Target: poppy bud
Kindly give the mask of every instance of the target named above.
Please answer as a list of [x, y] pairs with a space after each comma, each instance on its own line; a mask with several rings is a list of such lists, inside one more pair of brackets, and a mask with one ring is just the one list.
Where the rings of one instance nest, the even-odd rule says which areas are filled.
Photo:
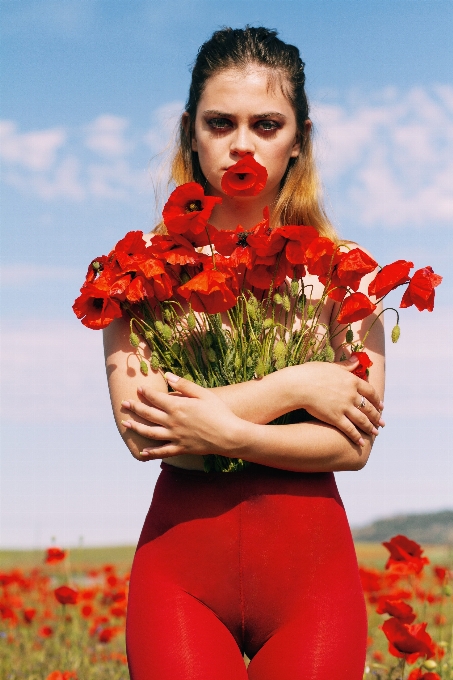
[[147, 341], [148, 341], [152, 340], [153, 336], [153, 335], [152, 331], [147, 330], [144, 332], [144, 336]]
[[346, 333], [346, 341], [347, 343], [351, 343], [353, 340], [353, 332], [351, 328], [349, 328]]
[[283, 301], [282, 296], [278, 293], [276, 293], [273, 298], [274, 303], [278, 305], [282, 304]]
[[138, 335], [133, 332], [131, 332], [129, 338], [130, 344], [135, 348], [137, 348], [139, 346], [140, 340], [138, 336]]
[[167, 321], [171, 320], [172, 316], [172, 312], [170, 308], [169, 310], [168, 308], [164, 310], [164, 317]]
[[268, 318], [264, 321], [263, 326], [265, 329], [269, 329], [269, 328], [273, 327], [274, 323], [272, 319], [270, 318]]
[[259, 379], [263, 378], [265, 373], [265, 365], [263, 360], [259, 359], [255, 368], [255, 376], [258, 380]]
[[153, 354], [150, 361], [151, 368], [154, 370], [158, 370], [160, 367], [160, 362], [158, 356], [155, 354]]
[[253, 364], [253, 362], [251, 357], [248, 357], [246, 363], [247, 368], [251, 368]]
[[397, 343], [400, 336], [400, 329], [399, 325], [395, 325], [391, 333], [391, 338], [393, 343]]
[[299, 289], [299, 283], [297, 280], [293, 280], [291, 283], [290, 288], [290, 293], [291, 297], [295, 297], [298, 295]]
[[216, 362], [217, 358], [215, 351], [211, 348], [213, 347], [209, 347], [207, 350], [206, 355], [207, 357], [209, 362], [214, 363]]
[[312, 319], [314, 315], [315, 311], [315, 309], [313, 305], [308, 305], [307, 310], [307, 315], [308, 319]]
[[277, 360], [283, 357], [285, 357], [286, 353], [286, 347], [283, 341], [279, 340], [275, 345], [273, 349], [273, 354], [275, 359]]
[[256, 297], [252, 294], [251, 293], [247, 301], [249, 304], [256, 308], [258, 305], [258, 301]]
[[196, 319], [194, 314], [192, 311], [188, 314], [187, 319], [187, 321], [188, 329], [192, 331], [195, 328], [196, 324]]
[[452, 588], [448, 583], [446, 586], [445, 584], [443, 591], [446, 596], [451, 596], [452, 594]]
[[280, 370], [286, 367], [285, 357], [281, 357], [277, 359], [275, 363], [275, 366], [277, 370]]
[[333, 349], [329, 343], [327, 343], [323, 349], [322, 352], [322, 357], [324, 361], [329, 362], [333, 362], [335, 359], [335, 354]]
[[146, 376], [148, 375], [148, 366], [144, 360], [141, 360], [140, 363], [140, 369], [142, 373]]
[[246, 307], [248, 315], [250, 318], [255, 319], [256, 317], [256, 308], [255, 306], [250, 304], [251, 303], [247, 303]]
[[158, 331], [163, 337], [163, 338], [167, 340], [171, 338], [172, 334], [172, 330], [170, 326], [159, 321], [156, 321], [156, 328]]
[[433, 660], [426, 660], [422, 665], [422, 667], [428, 670], [434, 670], [436, 667], [437, 669], [437, 663]]
[[286, 293], [285, 293], [282, 298], [282, 305], [285, 311], [288, 312], [290, 311], [291, 303], [290, 304], [290, 299]]
[[155, 326], [156, 330], [159, 334], [162, 334], [163, 330], [163, 326], [164, 324], [160, 321], [159, 320], [155, 322]]
[[236, 370], [239, 370], [241, 367], [241, 359], [239, 355], [236, 355], [234, 361], [234, 365]]
[[209, 332], [207, 332], [205, 336], [205, 341], [206, 345], [208, 348], [212, 346], [213, 340], [212, 334]]

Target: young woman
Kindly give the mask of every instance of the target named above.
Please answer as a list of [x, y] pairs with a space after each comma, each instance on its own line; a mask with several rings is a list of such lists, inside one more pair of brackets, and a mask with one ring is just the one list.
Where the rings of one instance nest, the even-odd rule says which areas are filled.
[[[131, 359], [128, 320], [117, 320], [105, 330], [106, 362], [112, 403], [117, 425], [133, 456], [139, 460], [162, 459], [160, 474], [136, 552], [131, 575], [127, 625], [127, 649], [132, 680], [296, 680], [361, 680], [366, 650], [366, 615], [350, 528], [334, 480], [333, 471], [361, 469], [366, 463], [381, 420], [383, 385], [383, 330], [380, 322], [375, 323], [367, 339], [367, 350], [373, 362], [368, 382], [353, 375], [359, 361], [352, 356], [340, 363], [342, 337], [336, 338], [337, 364], [314, 362], [281, 370], [259, 380], [210, 390], [167, 373], [168, 382], [157, 372], [144, 379]], [[312, 126], [304, 86], [304, 66], [296, 47], [281, 42], [273, 30], [250, 28], [218, 30], [200, 49], [193, 70], [189, 99], [181, 121], [180, 144], [172, 164], [175, 184], [199, 181], [210, 195], [223, 197], [209, 220], [217, 229], [250, 228], [262, 219], [263, 207], [270, 206], [272, 224], [310, 224], [322, 235], [337, 238], [321, 207], [311, 147]], [[267, 169], [268, 179], [264, 190], [255, 197], [227, 197], [221, 189], [221, 179], [226, 170], [248, 153]], [[245, 459], [253, 464], [240, 473], [203, 472], [203, 455], [213, 453]], [[304, 408], [313, 419], [279, 426], [267, 424], [275, 417]], [[328, 326], [338, 314], [338, 304], [327, 301], [321, 321]], [[362, 338], [375, 316], [353, 326], [355, 335]], [[371, 275], [363, 280], [361, 290], [366, 291]], [[242, 655], [252, 660], [246, 669]], [[309, 280], [320, 291], [318, 280]]]

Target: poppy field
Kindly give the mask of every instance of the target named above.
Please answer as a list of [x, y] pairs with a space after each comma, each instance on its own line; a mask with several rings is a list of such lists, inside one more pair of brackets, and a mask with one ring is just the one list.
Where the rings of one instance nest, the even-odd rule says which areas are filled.
[[[16, 553], [2, 553], [0, 571], [0, 678], [11, 680], [128, 680], [124, 637], [129, 575], [133, 549], [99, 549], [66, 551], [54, 546], [41, 553]], [[358, 544], [357, 551], [369, 618], [368, 650], [363, 680], [453, 680], [453, 593], [452, 551], [440, 546], [424, 549], [406, 536], [396, 536], [384, 544]]]

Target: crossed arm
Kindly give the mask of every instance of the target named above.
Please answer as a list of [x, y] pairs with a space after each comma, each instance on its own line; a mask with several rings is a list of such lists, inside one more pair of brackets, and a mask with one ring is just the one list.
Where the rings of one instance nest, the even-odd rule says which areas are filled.
[[[104, 331], [107, 372], [113, 409], [118, 428], [133, 456], [140, 460], [147, 460], [187, 454], [197, 456], [215, 453], [284, 469], [311, 472], [361, 469], [366, 463], [379, 426], [383, 424], [381, 414], [384, 379], [383, 330], [380, 321], [375, 324], [367, 340], [367, 347], [374, 364], [371, 369], [369, 383], [351, 374], [358, 362], [343, 362], [339, 365], [315, 362], [283, 369], [258, 380], [220, 388], [205, 389], [181, 378], [175, 383], [169, 376], [169, 383], [175, 391], [169, 394], [167, 383], [160, 373], [152, 373], [145, 379], [138, 371], [138, 362], [131, 352], [128, 341], [129, 329], [126, 320], [117, 320]], [[304, 408], [318, 420], [288, 425], [265, 425], [278, 416], [299, 408]], [[362, 395], [367, 405], [360, 410]], [[368, 328], [373, 320], [372, 316], [367, 322]]]

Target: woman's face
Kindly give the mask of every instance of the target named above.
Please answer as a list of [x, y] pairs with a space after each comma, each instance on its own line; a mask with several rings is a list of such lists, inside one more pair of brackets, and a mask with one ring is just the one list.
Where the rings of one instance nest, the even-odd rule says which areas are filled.
[[[252, 155], [256, 161], [265, 167], [268, 173], [266, 186], [261, 195], [270, 204], [276, 197], [290, 158], [297, 157], [300, 151], [300, 143], [295, 114], [291, 104], [283, 93], [278, 79], [270, 80], [270, 70], [264, 67], [253, 66], [246, 70], [229, 69], [216, 74], [208, 79], [197, 109], [192, 142], [192, 150], [197, 152], [202, 171], [208, 182], [207, 193], [222, 196], [221, 179], [226, 170], [247, 154]], [[242, 201], [251, 199], [241, 198]]]

